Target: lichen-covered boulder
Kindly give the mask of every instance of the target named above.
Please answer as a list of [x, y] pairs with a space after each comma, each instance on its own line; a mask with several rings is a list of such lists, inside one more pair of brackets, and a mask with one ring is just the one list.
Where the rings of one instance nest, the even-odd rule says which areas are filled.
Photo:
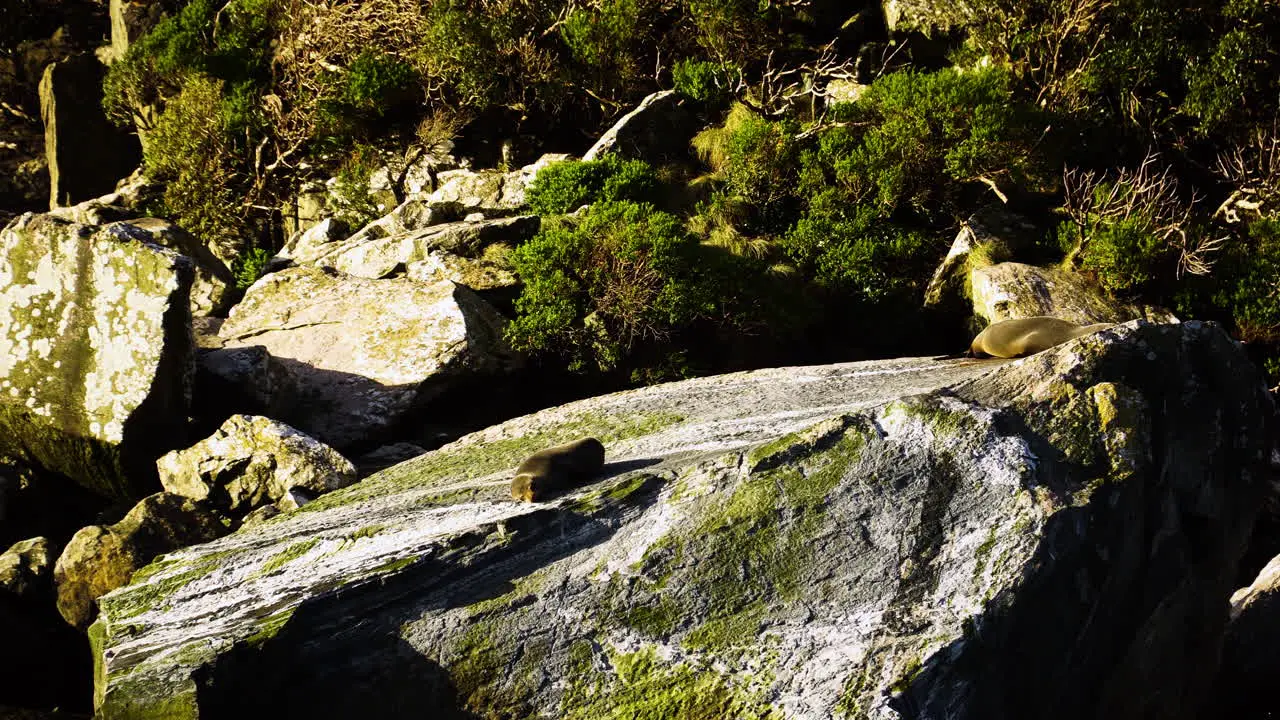
[[171, 249], [193, 260], [196, 270], [190, 293], [190, 306], [193, 317], [225, 313], [237, 294], [234, 278], [228, 267], [201, 241], [178, 226], [164, 219], [146, 217], [133, 219], [117, 223], [113, 227], [113, 232]]
[[54, 550], [44, 536], [16, 542], [0, 555], [0, 590], [22, 597], [38, 596], [45, 593], [47, 588], [51, 587], [53, 563], [55, 559]]
[[193, 356], [188, 299], [193, 276], [193, 265], [186, 257], [146, 241], [118, 224], [95, 228], [28, 213], [0, 231], [0, 454], [65, 475], [101, 495], [119, 498], [136, 497], [157, 487], [154, 458], [182, 444], [189, 401]]
[[141, 500], [118, 522], [109, 526], [94, 525], [83, 528], [72, 537], [56, 561], [53, 572], [57, 595], [57, 607], [63, 618], [74, 627], [85, 629], [96, 616], [95, 600], [102, 595], [129, 582], [134, 573], [159, 555], [188, 545], [209, 541], [228, 532], [228, 523], [220, 516], [188, 498], [168, 493], [156, 493]]
[[968, 299], [971, 270], [1007, 260], [1029, 245], [1036, 230], [1035, 226], [1025, 219], [1006, 211], [1001, 207], [986, 207], [964, 221], [946, 256], [936, 269], [926, 289], [925, 306], [936, 306], [948, 301], [955, 302]]
[[166, 491], [211, 505], [236, 518], [264, 505], [291, 506], [297, 504], [288, 491], [299, 487], [314, 497], [347, 486], [357, 480], [356, 466], [333, 449], [283, 423], [261, 416], [233, 415], [211, 436], [186, 449], [170, 452], [157, 461], [161, 481]]
[[[97, 717], [232, 717], [249, 713], [300, 716], [830, 718], [1193, 718], [1214, 669], [1236, 566], [1250, 533], [1274, 408], [1249, 361], [1219, 328], [1194, 323], [1166, 326], [1133, 323], [1023, 359], [944, 362], [910, 359], [752, 372], [685, 381], [584, 400], [489, 428], [317, 500], [297, 512], [168, 556], [130, 585], [101, 598], [102, 614], [90, 634], [97, 663]], [[516, 503], [507, 496], [512, 470], [529, 451], [589, 434], [606, 443], [606, 466], [598, 479], [544, 503]]]
[[283, 369], [284, 378], [267, 413], [342, 451], [379, 433], [458, 382], [503, 373], [520, 366], [521, 359], [509, 349], [501, 333], [505, 320], [489, 305], [468, 289], [447, 281], [428, 285], [402, 279], [372, 280], [304, 266], [287, 269], [264, 277], [252, 286], [221, 328], [220, 335], [227, 348], [262, 345]]
[[970, 285], [974, 314], [991, 322], [1008, 319], [1049, 315], [1081, 324], [1107, 322], [1122, 322], [1139, 318], [1160, 323], [1178, 322], [1171, 312], [1161, 308], [1124, 303], [1108, 298], [1079, 275], [1058, 268], [1043, 268], [1014, 262], [1003, 262], [998, 264], [975, 268], [970, 273]]
[[663, 90], [649, 95], [605, 132], [583, 156], [583, 160], [596, 160], [610, 154], [639, 159], [655, 164], [687, 157], [689, 150], [689, 141], [697, 130], [691, 115], [683, 109], [680, 97], [674, 90]]

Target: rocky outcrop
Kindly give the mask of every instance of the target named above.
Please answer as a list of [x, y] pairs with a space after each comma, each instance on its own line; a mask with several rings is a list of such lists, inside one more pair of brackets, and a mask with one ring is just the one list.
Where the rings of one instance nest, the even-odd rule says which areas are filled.
[[1238, 590], [1231, 598], [1231, 620], [1226, 635], [1217, 689], [1213, 704], [1203, 716], [1205, 720], [1215, 717], [1258, 719], [1266, 718], [1274, 709], [1274, 685], [1280, 666], [1275, 650], [1280, 641], [1280, 557], [1276, 557], [1264, 567], [1250, 586]]
[[537, 216], [516, 217], [474, 221], [463, 221], [430, 226], [425, 229], [384, 236], [367, 228], [346, 241], [324, 245], [324, 254], [310, 260], [318, 266], [329, 266], [349, 275], [368, 278], [381, 278], [405, 272], [408, 266], [424, 262], [429, 269], [415, 271], [415, 278], [422, 280], [454, 280], [460, 282], [463, 277], [474, 277], [483, 283], [485, 278], [483, 257], [487, 249], [496, 245], [512, 248], [536, 234], [541, 223]]
[[193, 354], [188, 299], [193, 275], [192, 262], [174, 252], [145, 241], [116, 224], [97, 228], [26, 214], [0, 232], [0, 454], [65, 475], [101, 495], [119, 498], [136, 497], [157, 487], [154, 458], [181, 444], [189, 401]]
[[15, 596], [31, 598], [46, 594], [52, 583], [52, 571], [54, 560], [54, 549], [50, 547], [49, 541], [42, 536], [15, 543], [0, 555], [0, 590]]
[[356, 466], [331, 448], [283, 423], [259, 416], [234, 415], [211, 436], [189, 448], [167, 454], [157, 461], [161, 481], [166, 491], [208, 504], [233, 517], [240, 517], [264, 505], [275, 505], [279, 509], [290, 509], [298, 503], [289, 495], [291, 490], [300, 489], [312, 498], [351, 484], [356, 480]]
[[82, 529], [73, 536], [56, 561], [54, 572], [58, 610], [67, 623], [82, 629], [88, 626], [96, 615], [95, 601], [102, 595], [129, 582], [134, 573], [159, 555], [186, 546], [211, 540], [226, 533], [229, 529], [224, 519], [187, 498], [167, 493], [157, 493], [140, 500], [119, 522], [109, 526], [94, 525]]
[[437, 188], [425, 198], [430, 205], [446, 204], [457, 207], [464, 213], [481, 212], [490, 217], [511, 214], [525, 205], [525, 193], [539, 171], [551, 164], [569, 159], [572, 156], [561, 154], [548, 154], [531, 164], [512, 171], [455, 169], [440, 172], [437, 177]]
[[946, 302], [966, 302], [970, 295], [970, 274], [972, 270], [1010, 259], [1032, 242], [1031, 237], [1036, 231], [1035, 226], [1023, 218], [996, 207], [987, 207], [964, 221], [945, 258], [935, 271], [926, 289], [924, 306], [937, 306]]
[[107, 120], [101, 106], [104, 69], [94, 56], [87, 54], [49, 65], [40, 83], [40, 107], [45, 130], [45, 148], [50, 185], [50, 208], [78, 203], [111, 192], [119, 179], [129, 174], [139, 164], [141, 153], [137, 139], [122, 132]]
[[[1219, 328], [1193, 323], [1164, 327], [1133, 323], [1016, 361], [899, 360], [762, 371], [685, 381], [581, 401], [489, 428], [311, 503], [297, 513], [165, 557], [129, 585], [101, 598], [102, 615], [90, 632], [99, 673], [95, 697], [99, 718], [138, 717], [164, 709], [173, 717], [230, 717], [240, 713], [472, 717], [1039, 718], [1192, 718], [1214, 667], [1236, 564], [1249, 535], [1261, 483], [1257, 471], [1274, 409], [1249, 361]], [[528, 452], [586, 434], [605, 441], [607, 466], [598, 480], [547, 503], [514, 503], [507, 496], [512, 469]]]
[[605, 132], [583, 156], [583, 160], [596, 160], [612, 153], [628, 159], [635, 158], [654, 164], [687, 158], [689, 151], [689, 141], [697, 130], [692, 117], [681, 106], [681, 100], [674, 90], [664, 90], [649, 95]]
[[991, 322], [1014, 318], [1050, 315], [1081, 324], [1105, 322], [1123, 322], [1134, 319], [1143, 319], [1154, 322], [1178, 322], [1173, 314], [1161, 308], [1128, 304], [1108, 298], [1079, 275], [1057, 268], [1043, 268], [1019, 263], [1006, 262], [973, 269], [969, 275], [974, 314]]
[[261, 345], [284, 370], [284, 389], [273, 394], [277, 400], [267, 413], [341, 450], [370, 439], [457, 382], [505, 372], [521, 363], [502, 340], [503, 318], [470, 290], [446, 281], [429, 285], [401, 279], [371, 280], [313, 268], [290, 268], [260, 279], [233, 310], [219, 333], [227, 348]]

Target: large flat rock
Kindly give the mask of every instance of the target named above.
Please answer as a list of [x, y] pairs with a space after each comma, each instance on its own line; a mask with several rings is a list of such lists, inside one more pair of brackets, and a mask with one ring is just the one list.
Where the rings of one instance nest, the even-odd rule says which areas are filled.
[[122, 225], [93, 227], [28, 213], [0, 231], [0, 453], [65, 475], [103, 496], [137, 497], [158, 487], [154, 459], [183, 442], [193, 368], [193, 349], [188, 302], [194, 267], [186, 257], [141, 239]]
[[[636, 718], [969, 718], [1190, 717], [1214, 665], [1233, 574], [1256, 510], [1256, 463], [1274, 408], [1241, 351], [1215, 326], [1133, 323], [1018, 361], [898, 360], [752, 372], [680, 382], [586, 400], [494, 426], [319, 499], [296, 513], [164, 557], [99, 602], [103, 613], [93, 629], [99, 717], [238, 717], [250, 712], [295, 716]], [[605, 476], [548, 504], [519, 504], [506, 497], [511, 470], [528, 451], [590, 433], [606, 443]]]

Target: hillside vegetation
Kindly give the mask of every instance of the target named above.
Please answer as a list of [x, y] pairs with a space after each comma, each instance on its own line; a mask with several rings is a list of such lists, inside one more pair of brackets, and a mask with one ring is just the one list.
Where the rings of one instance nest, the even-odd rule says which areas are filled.
[[925, 284], [961, 221], [988, 204], [1005, 204], [1040, 227], [1039, 242], [1022, 261], [1066, 264], [1118, 299], [1166, 305], [1181, 316], [1223, 321], [1248, 345], [1276, 383], [1280, 375], [1280, 5], [1272, 0], [978, 0], [916, 4], [890, 31], [880, 5], [818, 0], [191, 0], [133, 45], [108, 74], [106, 108], [119, 123], [137, 122], [145, 135], [145, 169], [166, 187], [156, 209], [209, 241], [229, 238], [245, 247], [244, 277], [280, 242], [275, 209], [305, 181], [337, 174], [353, 186], [352, 220], [370, 219], [359, 184], [374, 166], [406, 152], [466, 154], [482, 165], [498, 165], [504, 140], [525, 160], [545, 151], [577, 152], [647, 93], [673, 87], [695, 108], [704, 125], [685, 156], [658, 162], [606, 160], [560, 166], [540, 176], [529, 198], [534, 211], [550, 218], [592, 204], [586, 213], [546, 221], [542, 232], [510, 257], [524, 284], [509, 331], [513, 343], [553, 364], [645, 382], [771, 362], [822, 360], [855, 350], [868, 356], [935, 351], [941, 319], [920, 309]]

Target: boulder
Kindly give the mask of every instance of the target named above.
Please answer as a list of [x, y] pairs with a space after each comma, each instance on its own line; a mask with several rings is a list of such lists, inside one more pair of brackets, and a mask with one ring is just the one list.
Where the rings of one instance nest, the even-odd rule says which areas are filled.
[[271, 504], [283, 509], [298, 504], [289, 491], [299, 488], [315, 497], [349, 485], [357, 480], [355, 466], [331, 448], [283, 423], [259, 416], [233, 415], [211, 436], [184, 450], [170, 452], [157, 461], [161, 482], [167, 492], [206, 503], [234, 517], [240, 517], [259, 507]]
[[[1274, 409], [1254, 367], [1224, 331], [1201, 323], [1159, 326], [1135, 322], [1021, 360], [940, 362], [918, 358], [760, 371], [689, 380], [580, 401], [494, 426], [314, 501], [301, 510], [171, 555], [99, 601], [103, 612], [90, 633], [97, 674], [96, 717], [232, 717], [243, 715], [441, 717], [953, 718], [957, 720], [1192, 718], [1213, 675], [1235, 573], [1257, 509]], [[590, 434], [605, 442], [607, 465], [599, 476], [544, 503], [516, 503], [507, 496], [513, 469], [531, 451]]]
[[0, 231], [0, 454], [71, 477], [87, 488], [109, 498], [134, 498], [157, 487], [154, 458], [182, 444], [189, 402], [193, 352], [188, 301], [194, 270], [189, 259], [145, 240], [122, 224], [95, 228], [28, 213]]
[[928, 307], [941, 305], [945, 302], [962, 302], [970, 297], [970, 275], [973, 270], [1009, 259], [1031, 243], [1036, 227], [1023, 218], [996, 207], [988, 207], [974, 214], [963, 223], [945, 258], [935, 271], [926, 289], [924, 305]]
[[902, 33], [916, 31], [927, 35], [936, 32], [946, 32], [965, 27], [973, 22], [978, 16], [978, 12], [968, 0], [880, 0], [887, 30], [894, 33]]
[[1161, 308], [1124, 303], [1108, 298], [1079, 274], [1056, 268], [1044, 268], [1018, 263], [1004, 262], [973, 269], [970, 273], [970, 286], [974, 314], [991, 322], [1013, 318], [1050, 315], [1081, 324], [1105, 322], [1124, 322], [1135, 318], [1161, 323], [1178, 322], [1171, 312]]
[[472, 380], [513, 369], [521, 363], [502, 338], [503, 318], [470, 290], [447, 281], [428, 285], [402, 279], [373, 280], [302, 266], [267, 275], [250, 287], [222, 327], [220, 335], [227, 348], [261, 345], [284, 370], [284, 387], [267, 413], [342, 451], [376, 435], [461, 380]]
[[193, 316], [202, 316], [223, 314], [235, 300], [238, 293], [233, 275], [229, 269], [206, 245], [178, 226], [164, 219], [145, 217], [114, 223], [113, 230], [116, 234], [155, 244], [175, 251], [193, 260], [195, 267], [195, 275], [190, 293], [190, 308]]
[[229, 527], [224, 519], [190, 499], [168, 493], [156, 493], [141, 500], [118, 522], [109, 526], [94, 525], [83, 528], [73, 536], [56, 561], [54, 572], [58, 610], [67, 623], [79, 629], [87, 628], [96, 615], [95, 601], [102, 595], [129, 582], [134, 573], [159, 555], [190, 545], [209, 541], [226, 533]]
[[52, 586], [52, 569], [55, 558], [53, 549], [46, 538], [38, 537], [15, 543], [0, 555], [0, 590], [19, 597], [36, 598], [45, 595]]
[[1264, 567], [1250, 586], [1238, 590], [1231, 597], [1230, 622], [1226, 634], [1214, 702], [1204, 717], [1265, 718], [1274, 708], [1274, 682], [1280, 670], [1280, 659], [1276, 655], [1276, 648], [1280, 641], [1280, 555]]
[[549, 165], [571, 159], [567, 154], [546, 154], [535, 162], [512, 171], [487, 170], [477, 171], [461, 169], [440, 172], [437, 177], [438, 187], [425, 198], [429, 205], [444, 204], [461, 208], [462, 213], [478, 211], [488, 216], [498, 216], [512, 213], [525, 205], [525, 193], [540, 171]]
[[[449, 268], [448, 272], [439, 273], [433, 280], [450, 279], [461, 282], [461, 276], [480, 275], [481, 258], [489, 247], [499, 245], [510, 249], [534, 236], [540, 227], [540, 218], [535, 215], [487, 220], [453, 222], [388, 236], [362, 231], [348, 240], [328, 245], [325, 254], [312, 261], [318, 266], [328, 266], [355, 277], [380, 278], [404, 272], [409, 265], [425, 260], [430, 261], [432, 267]], [[477, 273], [468, 272], [469, 266], [477, 266]], [[420, 272], [418, 277], [428, 277]]]
[[84, 54], [47, 66], [39, 86], [41, 113], [45, 130], [45, 149], [50, 185], [50, 208], [78, 203], [110, 192], [121, 178], [131, 173], [141, 160], [141, 152], [137, 138], [123, 132], [108, 121], [102, 109], [102, 82], [105, 70], [92, 54]]
[[640, 159], [655, 165], [675, 160], [682, 160], [689, 156], [689, 142], [698, 129], [691, 114], [683, 109], [680, 97], [672, 90], [664, 90], [649, 95], [605, 132], [583, 156], [583, 160], [597, 160], [609, 154], [615, 154], [628, 159]]

